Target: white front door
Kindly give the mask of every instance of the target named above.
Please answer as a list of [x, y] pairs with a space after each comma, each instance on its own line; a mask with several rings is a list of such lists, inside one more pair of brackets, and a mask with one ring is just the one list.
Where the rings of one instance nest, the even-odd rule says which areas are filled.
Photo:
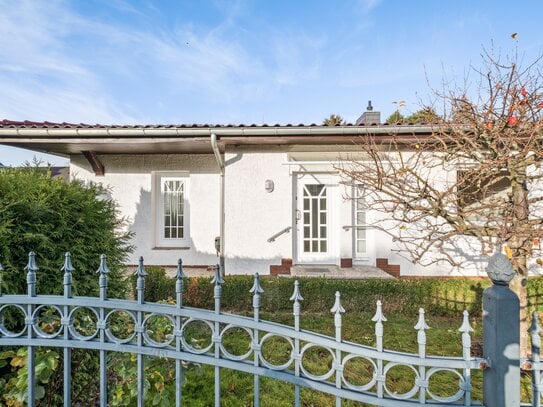
[[338, 185], [333, 183], [333, 177], [329, 174], [318, 174], [304, 173], [297, 176], [296, 223], [297, 263], [306, 263], [334, 264], [338, 263], [337, 244], [336, 204]]

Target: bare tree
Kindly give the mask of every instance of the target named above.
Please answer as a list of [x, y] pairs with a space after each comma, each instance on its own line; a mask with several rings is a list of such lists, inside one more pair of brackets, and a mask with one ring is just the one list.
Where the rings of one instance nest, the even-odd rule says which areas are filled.
[[344, 175], [360, 186], [364, 192], [367, 207], [380, 215], [372, 226], [389, 234], [397, 244], [400, 252], [414, 262], [425, 265], [445, 261], [457, 267], [498, 250], [504, 250], [509, 255], [518, 274], [512, 286], [521, 299], [522, 349], [526, 349], [526, 333], [527, 301], [525, 285], [530, 261], [539, 255], [539, 241], [543, 236], [543, 132], [543, 94], [540, 58], [522, 69], [516, 57], [501, 59], [485, 52], [483, 56], [484, 68], [472, 70], [477, 79], [474, 93], [469, 86], [446, 87], [445, 91], [435, 92], [436, 100], [443, 105], [443, 117], [435, 115], [436, 121], [425, 135], [418, 132], [408, 136], [398, 134], [386, 140], [381, 136], [370, 136], [360, 141], [365, 159], [354, 161], [341, 169]]

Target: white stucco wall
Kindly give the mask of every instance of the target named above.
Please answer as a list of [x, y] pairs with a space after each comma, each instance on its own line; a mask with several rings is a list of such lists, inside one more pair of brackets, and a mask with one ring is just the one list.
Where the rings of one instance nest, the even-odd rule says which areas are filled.
[[[240, 147], [231, 147], [226, 150], [225, 159], [226, 165], [225, 180], [226, 211], [225, 236], [226, 257], [225, 266], [228, 274], [252, 274], [256, 272], [268, 275], [270, 264], [280, 265], [281, 258], [292, 258], [292, 231], [281, 235], [272, 243], [266, 242], [269, 238], [283, 229], [292, 225], [292, 190], [293, 186], [288, 167], [283, 165], [287, 160], [287, 154], [275, 148], [262, 152]], [[272, 193], [266, 192], [264, 182], [269, 179], [273, 181], [274, 189]]]
[[[123, 216], [127, 218], [127, 229], [135, 233], [132, 243], [138, 248], [128, 262], [134, 265], [141, 254], [147, 264], [173, 266], [180, 256], [186, 265], [211, 265], [218, 262], [213, 240], [219, 233], [220, 173], [213, 155], [105, 155], [100, 157], [107, 173], [102, 177], [96, 177], [85, 159], [80, 155], [71, 156], [70, 173], [73, 178], [97, 182], [109, 186]], [[335, 194], [334, 230], [329, 231], [336, 241], [335, 264], [339, 265], [340, 258], [353, 258], [352, 230], [343, 228], [354, 224], [350, 184], [342, 182], [333, 164], [325, 162], [334, 159], [333, 152], [323, 158], [324, 162], [305, 166], [285, 164], [293, 158], [293, 153], [278, 147], [256, 148], [227, 146], [225, 154], [226, 170], [225, 183], [226, 213], [225, 226], [226, 274], [268, 274], [272, 265], [280, 265], [283, 258], [291, 258], [297, 262], [295, 228], [281, 235], [273, 242], [268, 242], [269, 238], [288, 227], [296, 226], [293, 198], [296, 194], [297, 175], [305, 171], [324, 174], [338, 186], [331, 189]], [[153, 172], [178, 172], [187, 171], [189, 175], [190, 241], [185, 248], [157, 249], [154, 236], [155, 220], [152, 191]], [[433, 275], [461, 276], [482, 275], [486, 262], [480, 262], [478, 267], [455, 269], [445, 262], [424, 267], [413, 264], [397, 252], [398, 247], [386, 233], [371, 229], [368, 233], [368, 258], [365, 264], [375, 265], [375, 258], [387, 258], [390, 264], [399, 264], [403, 276]], [[311, 161], [324, 153], [314, 152], [308, 157], [297, 151], [294, 158]], [[451, 175], [445, 172], [435, 175], [438, 182], [443, 182]], [[265, 190], [265, 180], [273, 181], [274, 189], [271, 193]], [[368, 212], [368, 222], [379, 220], [379, 214]]]
[[[129, 260], [129, 264], [136, 264], [139, 256], [143, 256], [147, 265], [175, 265], [180, 256], [186, 265], [208, 265], [218, 263], [214, 245], [214, 238], [219, 235], [219, 171], [213, 155], [158, 155], [104, 155], [100, 157], [105, 167], [105, 176], [96, 177], [84, 156], [77, 155], [71, 156], [70, 171], [71, 177], [100, 183], [111, 188], [112, 198], [118, 203], [121, 214], [127, 218], [126, 228], [135, 234], [132, 243], [137, 247]], [[190, 240], [188, 246], [181, 249], [156, 249], [154, 227], [155, 229], [155, 216], [152, 209], [153, 203], [152, 186], [153, 172], [188, 171], [190, 180], [189, 189], [190, 221]]]

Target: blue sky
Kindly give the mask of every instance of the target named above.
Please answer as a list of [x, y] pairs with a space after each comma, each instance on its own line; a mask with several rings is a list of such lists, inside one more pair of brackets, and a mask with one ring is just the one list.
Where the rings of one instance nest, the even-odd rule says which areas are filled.
[[[339, 114], [349, 121], [355, 121], [370, 100], [384, 118], [394, 111], [399, 100], [406, 100], [405, 113], [416, 110], [420, 100], [427, 101], [431, 93], [429, 86], [440, 87], [444, 76], [461, 83], [471, 65], [480, 66], [483, 46], [508, 54], [517, 46], [520, 55], [528, 61], [543, 51], [540, 19], [543, 14], [543, 2], [537, 0], [514, 3], [504, 0], [406, 1], [398, 0], [284, 1], [280, 0], [198, 1], [133, 1], [123, 0], [49, 1], [0, 0], [0, 119], [118, 124], [242, 123], [319, 123], [331, 113]], [[0, 146], [0, 162], [6, 165], [16, 165], [33, 158], [34, 153]], [[45, 160], [57, 164], [66, 163], [63, 159], [45, 156]], [[519, 36], [514, 41], [510, 35], [516, 32]]]

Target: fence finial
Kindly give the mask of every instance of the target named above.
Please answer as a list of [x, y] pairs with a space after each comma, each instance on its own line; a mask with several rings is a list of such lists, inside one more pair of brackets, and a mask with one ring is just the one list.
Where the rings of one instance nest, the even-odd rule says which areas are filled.
[[260, 283], [260, 277], [258, 272], [254, 274], [254, 281], [252, 287], [249, 292], [255, 295], [259, 295], [263, 293], [264, 291]]
[[221, 284], [225, 283], [224, 282], [221, 275], [220, 268], [219, 264], [218, 264], [214, 266], [214, 273], [215, 271], [214, 277], [211, 281], [212, 284], [214, 284], [215, 313], [218, 314], [220, 313], [222, 290]]
[[36, 283], [36, 271], [39, 269], [36, 263], [35, 256], [35, 252], [31, 251], [28, 256], [29, 258], [27, 266], [25, 268], [27, 271], [27, 283], [28, 295], [32, 297], [36, 295], [36, 291], [35, 287]]
[[497, 252], [493, 254], [490, 259], [487, 267], [486, 271], [489, 277], [495, 285], [503, 285], [507, 286], [514, 277], [516, 273], [510, 261], [505, 254]]
[[299, 281], [297, 280], [295, 280], [294, 285], [294, 290], [292, 296], [290, 297], [290, 301], [294, 301], [296, 302], [304, 300], [300, 293], [299, 286]]
[[336, 341], [341, 341], [341, 336], [342, 318], [341, 313], [344, 313], [345, 311], [341, 304], [340, 293], [339, 291], [336, 291], [335, 296], [335, 301], [333, 306], [330, 310], [330, 312], [334, 313], [334, 322], [336, 334]]
[[106, 256], [105, 254], [101, 254], [100, 259], [100, 265], [98, 269], [97, 268], [97, 273], [104, 275], [110, 273], [110, 271], [107, 265], [106, 260]]
[[291, 297], [290, 296], [290, 301], [294, 301], [293, 304], [293, 311], [295, 327], [296, 330], [299, 330], [300, 320], [301, 307], [300, 303], [303, 299], [303, 298], [300, 293], [298, 280], [295, 280], [294, 285], [294, 291]]
[[177, 264], [177, 268], [175, 277], [177, 280], [185, 278], [186, 276], [183, 271], [182, 260], [183, 259], [179, 258]]
[[138, 301], [139, 303], [143, 303], [144, 299], [145, 283], [145, 276], [147, 276], [147, 272], [145, 270], [144, 264], [144, 260], [142, 256], [140, 256], [138, 266], [134, 274], [137, 275], [137, 279], [136, 286]]
[[218, 285], [222, 285], [224, 282], [220, 272], [220, 266], [217, 264], [213, 267], [214, 271], [214, 276], [212, 280], [211, 279], [211, 284]]
[[177, 268], [175, 276], [176, 280], [176, 304], [178, 308], [181, 308], [182, 304], [183, 286], [184, 284], [183, 279], [187, 276], [183, 273], [182, 260], [183, 259], [179, 258], [177, 264]]
[[419, 318], [417, 323], [414, 328], [414, 329], [418, 330], [417, 339], [419, 346], [419, 355], [423, 357], [425, 356], [425, 352], [426, 338], [425, 330], [431, 328], [427, 324], [425, 320], [425, 312], [423, 308], [419, 308]]
[[61, 269], [61, 271], [63, 271], [66, 273], [70, 273], [76, 270], [74, 268], [72, 265], [71, 260], [71, 254], [70, 252], [66, 252], [65, 255], [65, 259], [64, 264]]
[[469, 314], [467, 310], [464, 310], [463, 313], [463, 321], [461, 326], [458, 330], [459, 332], [466, 333], [472, 332], [474, 331], [470, 324], [469, 319]]
[[260, 277], [258, 272], [254, 274], [254, 281], [252, 286], [249, 292], [253, 294], [253, 303], [254, 315], [255, 319], [259, 319], [259, 309], [261, 305], [261, 295], [264, 291], [260, 283]]
[[65, 252], [65, 259], [64, 264], [61, 268], [61, 271], [64, 271], [63, 283], [64, 285], [64, 294], [67, 298], [72, 296], [71, 288], [72, 290], [72, 275], [71, 273], [75, 270], [72, 265], [71, 260], [71, 256], [70, 252]]
[[330, 310], [330, 312], [337, 314], [344, 313], [345, 311], [341, 304], [340, 292], [338, 291], [336, 291], [335, 296], [335, 302], [333, 306]]
[[470, 332], [474, 331], [470, 324], [469, 319], [469, 314], [467, 310], [463, 310], [463, 321], [461, 327], [457, 330], [462, 333], [462, 339], [463, 355], [466, 360], [470, 359], [471, 345], [471, 339]]
[[375, 322], [375, 326], [376, 346], [379, 352], [383, 350], [383, 337], [384, 331], [383, 326], [383, 322], [386, 322], [387, 320], [383, 313], [382, 308], [382, 304], [379, 299], [376, 303], [376, 311], [373, 317], [372, 316], [372, 321]]
[[387, 322], [387, 320], [382, 311], [382, 303], [379, 299], [376, 303], [376, 311], [373, 317], [372, 316], [372, 321], [377, 323], [378, 324], [383, 322]]
[[107, 291], [108, 279], [107, 275], [110, 271], [107, 265], [106, 260], [106, 255], [101, 253], [100, 260], [100, 265], [97, 271], [99, 274], [99, 283], [100, 299], [103, 300], [107, 299]]
[[144, 260], [142, 256], [139, 257], [138, 266], [134, 274], [138, 276], [139, 277], [143, 277], [147, 276], [147, 273], [144, 266]]
[[35, 272], [39, 270], [39, 268], [36, 263], [35, 257], [35, 253], [32, 251], [30, 251], [28, 257], [29, 258], [28, 261], [27, 266], [24, 268], [29, 272]]

